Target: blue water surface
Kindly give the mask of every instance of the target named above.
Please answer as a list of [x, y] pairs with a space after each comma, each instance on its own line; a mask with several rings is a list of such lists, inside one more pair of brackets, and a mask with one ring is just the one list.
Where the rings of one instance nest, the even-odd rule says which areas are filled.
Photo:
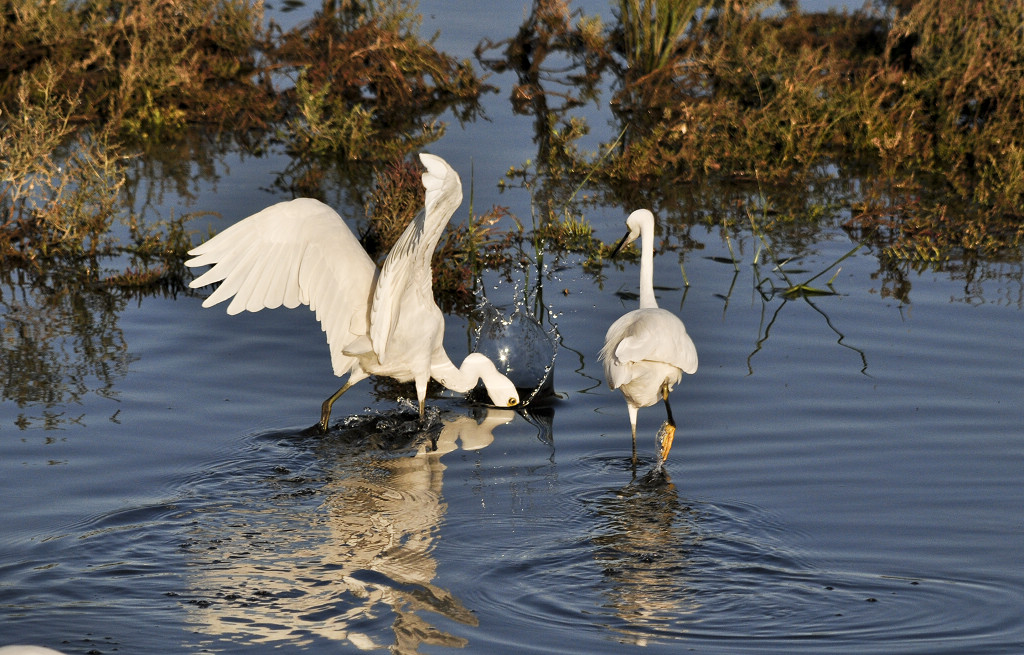
[[[12, 286], [4, 288], [6, 344], [15, 343], [12, 330], [38, 330], [52, 384], [50, 399], [24, 402], [7, 393], [0, 414], [0, 643], [40, 643], [71, 653], [214, 653], [379, 651], [437, 653], [1008, 653], [1024, 651], [1019, 599], [1024, 591], [1024, 347], [1022, 259], [988, 265], [984, 275], [955, 267], [903, 269], [907, 293], [894, 293], [870, 247], [833, 266], [854, 244], [843, 230], [829, 229], [785, 268], [798, 278], [828, 268], [835, 295], [787, 299], [757, 282], [783, 283], [752, 236], [729, 245], [713, 221], [689, 229], [696, 247], [660, 252], [655, 261], [658, 302], [683, 318], [699, 351], [700, 369], [680, 383], [671, 397], [679, 431], [665, 470], [656, 472], [655, 434], [665, 415], [660, 406], [641, 410], [634, 466], [624, 400], [605, 385], [597, 356], [607, 325], [637, 304], [638, 265], [628, 258], [589, 275], [572, 256], [546, 268], [542, 300], [559, 335], [552, 396], [521, 411], [493, 410], [449, 392], [430, 398], [427, 421], [419, 422], [406, 394], [368, 379], [340, 398], [329, 435], [308, 436], [322, 400], [338, 387], [320, 327], [304, 308], [228, 316], [221, 308], [201, 309], [202, 294], [147, 298], [89, 311], [96, 323], [93, 342], [46, 330], [47, 298]], [[498, 193], [492, 182], [532, 155], [529, 126], [494, 100], [493, 120], [454, 128], [429, 150], [447, 158], [468, 183], [473, 169], [477, 205], [503, 204], [528, 217], [528, 193]], [[165, 208], [219, 212], [196, 227], [219, 229], [285, 196], [270, 183], [286, 159], [228, 154], [220, 163], [216, 182], [203, 181], [191, 202], [168, 193]], [[628, 207], [594, 207], [585, 216], [603, 241], [619, 238]], [[521, 301], [527, 281], [486, 276], [487, 296], [508, 313]], [[449, 316], [445, 346], [460, 361], [475, 337], [468, 319]], [[427, 5], [427, 25], [459, 25], [471, 2], [463, 10]], [[83, 351], [110, 353], [101, 366], [85, 366]], [[681, 216], [658, 215], [662, 227], [677, 225]]]

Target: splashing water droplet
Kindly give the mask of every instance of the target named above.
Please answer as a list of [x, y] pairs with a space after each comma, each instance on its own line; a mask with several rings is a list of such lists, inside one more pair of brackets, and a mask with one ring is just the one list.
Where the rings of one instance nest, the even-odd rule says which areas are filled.
[[498, 369], [509, 378], [518, 389], [530, 391], [521, 400], [522, 405], [528, 404], [541, 393], [548, 394], [553, 392], [553, 366], [557, 349], [557, 329], [545, 330], [540, 321], [529, 308], [526, 297], [517, 298], [514, 311], [507, 317], [495, 306], [485, 298], [478, 304], [475, 313], [479, 320], [475, 350], [489, 357]]

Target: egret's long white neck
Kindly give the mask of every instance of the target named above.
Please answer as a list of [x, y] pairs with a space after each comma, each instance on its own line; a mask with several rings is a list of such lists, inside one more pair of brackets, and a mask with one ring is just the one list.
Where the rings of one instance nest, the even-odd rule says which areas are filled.
[[446, 387], [456, 392], [465, 393], [473, 389], [478, 379], [482, 381], [493, 404], [500, 407], [510, 407], [519, 404], [518, 393], [514, 385], [506, 376], [499, 372], [491, 360], [481, 353], [471, 353], [465, 358], [461, 367], [455, 367], [443, 351], [435, 352], [431, 370], [431, 376]]
[[654, 230], [653, 222], [644, 221], [641, 227], [641, 237], [640, 296], [640, 308], [658, 308], [654, 292], [653, 283], [654, 266], [653, 264]]
[[492, 373], [497, 374], [497, 371], [491, 362], [484, 356], [477, 353], [470, 353], [464, 360], [461, 368], [456, 366], [444, 353], [435, 353], [435, 358], [431, 365], [431, 376], [448, 389], [460, 393], [467, 393], [477, 386], [478, 381], [487, 376]]

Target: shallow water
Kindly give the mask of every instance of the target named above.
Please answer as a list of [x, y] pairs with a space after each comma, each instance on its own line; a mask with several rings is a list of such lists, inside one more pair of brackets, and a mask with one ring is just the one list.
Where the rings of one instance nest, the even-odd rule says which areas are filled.
[[[19, 408], [4, 404], [2, 452], [4, 511], [0, 596], [4, 640], [44, 643], [72, 652], [253, 651], [255, 645], [287, 646], [310, 652], [376, 647], [439, 652], [458, 647], [473, 652], [620, 652], [624, 643], [667, 652], [684, 647], [700, 652], [1014, 652], [1024, 645], [1017, 600], [1021, 591], [1022, 461], [1020, 303], [957, 301], [961, 284], [932, 274], [915, 277], [910, 305], [873, 293], [875, 260], [867, 253], [846, 261], [834, 297], [766, 303], [747, 289], [723, 300], [734, 275], [714, 234], [705, 236], [706, 251], [685, 261], [691, 285], [680, 311], [700, 351], [701, 368], [673, 392], [679, 433], [663, 477], [652, 474], [661, 407], [640, 411], [639, 467], [631, 467], [628, 423], [622, 398], [603, 387], [596, 355], [605, 325], [634, 304], [611, 291], [635, 285], [636, 266], [609, 271], [603, 287], [569, 267], [548, 284], [568, 290], [550, 301], [563, 342], [554, 369], [557, 398], [527, 414], [473, 407], [453, 395], [432, 400], [431, 424], [420, 427], [408, 405], [361, 384], [338, 402], [339, 427], [325, 438], [303, 436], [323, 396], [334, 388], [324, 344], [310, 312], [278, 311], [235, 317], [199, 308], [200, 298], [148, 299], [118, 315], [131, 360], [106, 394], [86, 393], [57, 430], [14, 426]], [[656, 257], [661, 306], [678, 308], [683, 294], [675, 262]], [[465, 322], [449, 319], [449, 350], [465, 352]], [[821, 244], [818, 258], [826, 264], [848, 247], [841, 239]], [[778, 311], [768, 336], [757, 350], [763, 316]], [[1017, 281], [992, 281], [1010, 294]]]
[[[350, 652], [361, 648], [409, 652], [548, 653], [691, 652], [714, 653], [1012, 653], [1024, 651], [1019, 599], [1024, 588], [1024, 425], [1021, 261], [992, 266], [985, 277], [908, 271], [909, 302], [890, 296], [868, 248], [843, 262], [833, 296], [788, 300], [754, 291], [753, 246], [746, 244], [736, 272], [718, 230], [694, 227], [689, 234], [704, 246], [685, 253], [686, 289], [673, 251], [655, 257], [658, 301], [683, 317], [700, 353], [700, 368], [672, 393], [679, 431], [663, 475], [655, 474], [655, 434], [664, 416], [660, 406], [640, 411], [637, 467], [630, 462], [629, 425], [621, 395], [607, 390], [596, 357], [607, 324], [636, 305], [637, 265], [607, 266], [600, 282], [571, 262], [546, 277], [544, 298], [561, 336], [553, 377], [556, 396], [523, 412], [488, 410], [449, 393], [430, 399], [430, 420], [419, 425], [408, 403], [367, 380], [345, 395], [333, 410], [337, 426], [325, 438], [302, 435], [336, 386], [323, 337], [310, 312], [281, 310], [234, 316], [200, 308], [201, 297], [155, 298], [89, 309], [88, 340], [61, 331], [54, 299], [12, 284], [3, 287], [7, 387], [0, 409], [0, 643], [34, 642], [74, 652]], [[280, 161], [227, 159], [215, 183], [203, 183], [194, 206], [224, 212], [217, 228], [281, 198], [263, 190]], [[478, 207], [499, 201], [528, 216], [528, 199], [491, 193], [479, 182], [530, 156], [526, 137], [522, 149], [474, 166]], [[11, 349], [28, 335], [40, 354], [35, 384], [51, 384], [47, 399], [12, 393], [20, 373]], [[465, 173], [485, 131], [478, 124], [450, 134], [432, 149]], [[850, 250], [849, 238], [836, 230], [813, 244], [796, 265], [815, 272]], [[623, 211], [600, 207], [587, 215], [605, 242], [621, 235]], [[460, 360], [473, 336], [465, 319], [449, 316], [446, 346]], [[487, 279], [488, 296], [510, 310], [522, 283]], [[514, 141], [519, 129], [503, 124], [495, 138]]]

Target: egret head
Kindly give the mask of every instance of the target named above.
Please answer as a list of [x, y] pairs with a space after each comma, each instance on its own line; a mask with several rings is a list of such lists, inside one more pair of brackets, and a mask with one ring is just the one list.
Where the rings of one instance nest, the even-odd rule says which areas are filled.
[[486, 377], [482, 378], [486, 389], [493, 404], [498, 407], [512, 407], [518, 405], [520, 401], [517, 389], [509, 379], [495, 370], [493, 378], [489, 379]]
[[618, 243], [612, 253], [611, 257], [614, 258], [621, 248], [640, 238], [643, 225], [648, 222], [653, 226], [654, 220], [652, 212], [646, 209], [641, 209], [633, 211], [627, 218], [626, 223], [628, 231]]
[[475, 373], [479, 376], [493, 404], [497, 407], [511, 407], [519, 404], [520, 400], [517, 389], [510, 379], [499, 372], [491, 360], [481, 353], [470, 353], [464, 361], [463, 365], [464, 369], [467, 364], [471, 364]]

